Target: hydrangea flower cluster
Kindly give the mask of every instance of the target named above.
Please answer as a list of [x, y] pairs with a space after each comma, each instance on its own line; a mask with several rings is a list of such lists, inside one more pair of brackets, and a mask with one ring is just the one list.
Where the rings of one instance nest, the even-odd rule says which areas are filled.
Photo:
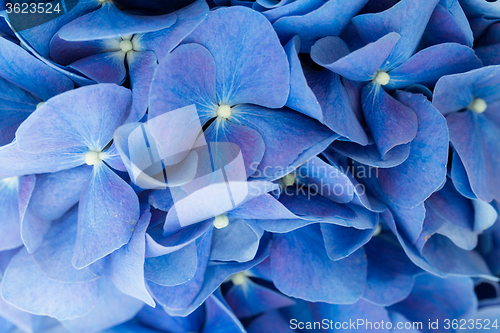
[[[5, 0], [0, 2], [0, 332], [164, 333], [201, 332], [470, 332], [497, 331], [500, 323], [500, 1], [484, 0], [65, 0], [37, 3], [42, 12], [23, 14], [23, 2]], [[47, 19], [46, 4], [65, 8]]]

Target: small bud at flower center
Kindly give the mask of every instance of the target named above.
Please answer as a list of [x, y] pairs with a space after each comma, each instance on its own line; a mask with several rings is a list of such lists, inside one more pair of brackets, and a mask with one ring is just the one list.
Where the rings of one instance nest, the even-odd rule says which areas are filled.
[[231, 116], [232, 112], [231, 113], [231, 108], [230, 106], [226, 104], [223, 104], [219, 106], [217, 110], [217, 116], [222, 118], [227, 119]]
[[122, 40], [120, 43], [120, 48], [123, 52], [127, 53], [126, 52], [133, 50], [133, 46], [131, 41], [129, 40]]
[[85, 158], [85, 163], [88, 165], [93, 165], [100, 164], [102, 161], [104, 157], [104, 155], [102, 152], [94, 151], [90, 151], [86, 153]]
[[43, 102], [41, 102], [36, 105], [36, 109], [37, 109], [44, 105], [46, 103], [42, 101]]
[[294, 184], [296, 178], [294, 173], [293, 172], [286, 175], [287, 176], [282, 177], [282, 181], [285, 186], [290, 186]]
[[245, 283], [246, 277], [244, 273], [240, 272], [241, 273], [234, 274], [231, 278], [232, 283], [235, 285], [241, 285]]
[[477, 113], [483, 113], [487, 108], [487, 104], [484, 99], [480, 98], [475, 98], [471, 104], [469, 108], [473, 111]]
[[220, 229], [224, 228], [228, 226], [229, 222], [228, 218], [226, 214], [223, 214], [216, 216], [213, 223], [215, 228]]
[[390, 77], [388, 73], [383, 71], [378, 71], [374, 79], [376, 83], [382, 85], [386, 85], [389, 83], [390, 79]]

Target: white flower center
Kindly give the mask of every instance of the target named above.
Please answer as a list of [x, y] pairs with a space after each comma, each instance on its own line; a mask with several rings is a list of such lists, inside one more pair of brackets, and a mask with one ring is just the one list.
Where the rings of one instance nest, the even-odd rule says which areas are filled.
[[220, 229], [224, 228], [228, 226], [229, 222], [228, 218], [226, 214], [223, 214], [216, 216], [213, 223], [215, 228]]
[[126, 53], [133, 50], [133, 45], [131, 41], [129, 40], [122, 40], [120, 43], [120, 47], [121, 51], [125, 52]]
[[292, 172], [281, 178], [282, 183], [286, 186], [290, 186], [294, 184], [296, 179], [294, 172]]
[[234, 285], [241, 285], [245, 283], [246, 279], [246, 275], [242, 272], [235, 274], [231, 277], [231, 280]]
[[469, 107], [472, 111], [479, 113], [483, 113], [487, 108], [487, 104], [485, 100], [481, 98], [475, 98]]
[[36, 109], [37, 109], [44, 105], [46, 103], [43, 101], [41, 102], [36, 105]]
[[10, 177], [8, 178], [0, 179], [0, 182], [5, 184], [8, 188], [14, 188], [18, 186], [19, 184], [19, 177]]
[[92, 151], [88, 151], [85, 156], [85, 163], [88, 165], [96, 165], [102, 163], [102, 161], [105, 157], [105, 153], [91, 150]]
[[227, 119], [231, 116], [232, 112], [231, 113], [231, 108], [230, 106], [226, 104], [221, 104], [217, 109], [217, 116], [222, 118]]
[[378, 224], [373, 234], [374, 237], [379, 235], [381, 233], [382, 229], [380, 225], [381, 224]]
[[378, 71], [374, 79], [376, 83], [382, 85], [386, 85], [389, 83], [390, 79], [390, 77], [388, 73], [383, 71]]

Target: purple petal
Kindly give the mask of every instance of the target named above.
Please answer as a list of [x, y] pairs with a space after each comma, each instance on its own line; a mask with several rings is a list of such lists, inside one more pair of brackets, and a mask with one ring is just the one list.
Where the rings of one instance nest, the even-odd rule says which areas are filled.
[[109, 83], [122, 84], [126, 77], [127, 73], [125, 66], [125, 53], [120, 51], [116, 52], [110, 52], [97, 54], [76, 61], [67, 66], [75, 70], [76, 70], [87, 77], [99, 83]]

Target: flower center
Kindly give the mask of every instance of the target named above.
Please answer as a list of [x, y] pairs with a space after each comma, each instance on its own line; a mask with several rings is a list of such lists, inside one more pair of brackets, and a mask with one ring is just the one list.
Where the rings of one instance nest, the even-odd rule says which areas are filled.
[[381, 233], [382, 229], [380, 225], [381, 224], [378, 224], [373, 234], [373, 237], [375, 237], [379, 235]]
[[36, 105], [36, 109], [37, 109], [44, 105], [46, 103], [43, 101], [41, 102]]
[[131, 41], [129, 40], [122, 40], [120, 43], [120, 47], [121, 51], [125, 52], [126, 53], [132, 50], [133, 50], [133, 46]]
[[234, 285], [240, 285], [244, 284], [246, 279], [246, 275], [242, 272], [235, 274], [231, 277], [231, 280]]
[[471, 110], [477, 113], [483, 113], [487, 108], [487, 104], [485, 100], [481, 98], [475, 98], [469, 107]]
[[231, 114], [232, 114], [230, 105], [225, 104], [221, 104], [223, 105], [219, 105], [217, 109], [217, 116], [222, 118], [226, 119], [230, 118]]
[[374, 79], [376, 83], [382, 85], [386, 85], [389, 83], [390, 79], [390, 77], [388, 73], [383, 71], [378, 71]]
[[215, 228], [220, 229], [224, 228], [228, 226], [229, 222], [228, 218], [226, 214], [223, 214], [216, 216], [213, 223]]
[[96, 165], [102, 163], [102, 161], [105, 157], [105, 153], [99, 151], [95, 151], [91, 150], [92, 151], [88, 151], [85, 156], [85, 163], [88, 165]]
[[18, 186], [19, 182], [19, 177], [10, 177], [8, 178], [0, 179], [0, 182], [4, 183], [9, 188], [14, 188]]
[[293, 172], [291, 173], [290, 173], [281, 178], [282, 183], [286, 186], [290, 186], [294, 184], [296, 179], [294, 172]]

